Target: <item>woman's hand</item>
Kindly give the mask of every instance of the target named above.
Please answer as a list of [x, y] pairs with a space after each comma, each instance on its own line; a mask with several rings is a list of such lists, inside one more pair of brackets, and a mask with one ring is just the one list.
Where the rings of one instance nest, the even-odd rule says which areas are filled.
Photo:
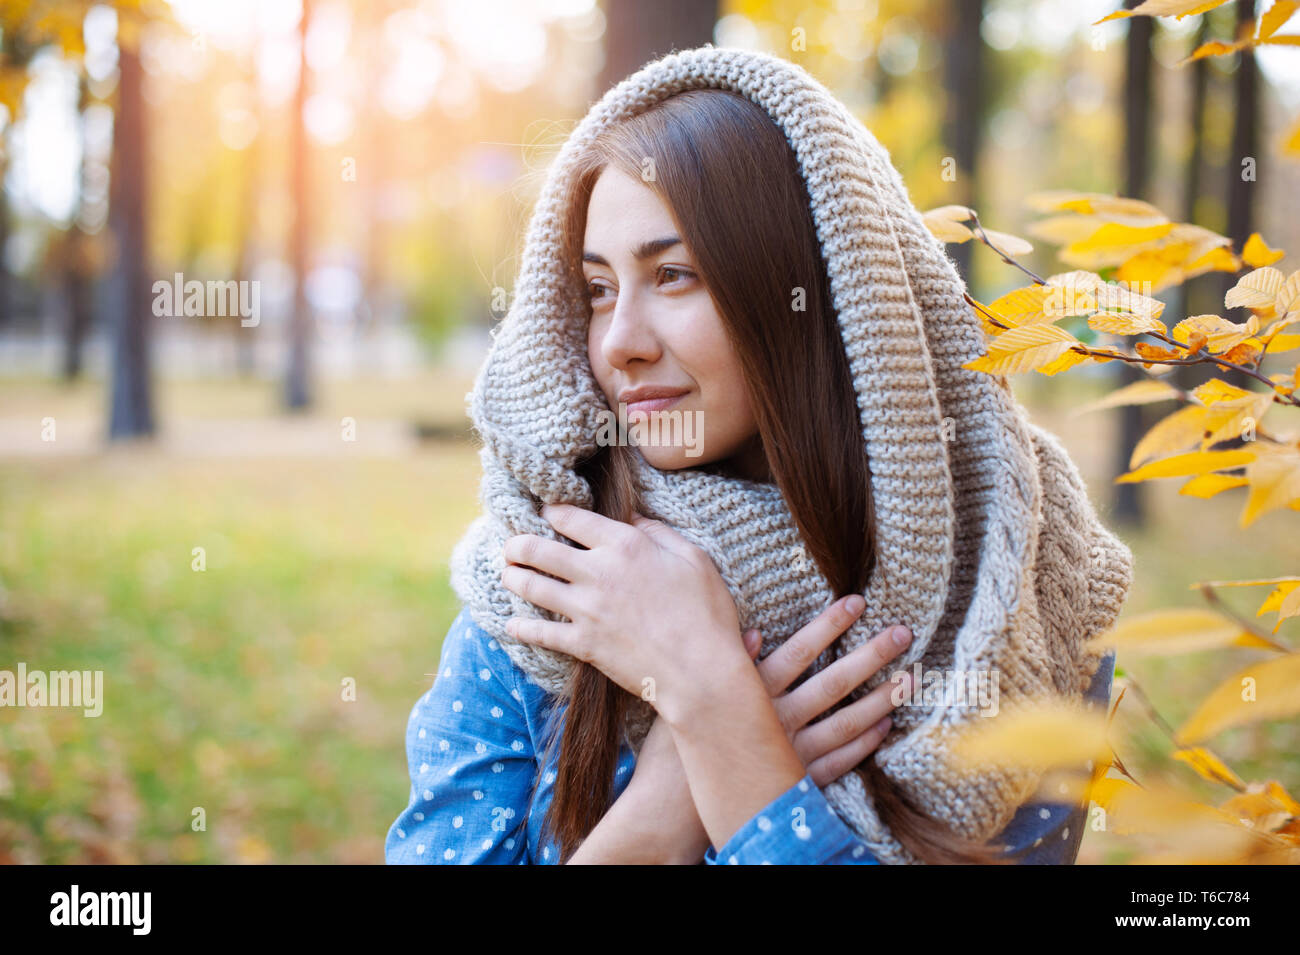
[[630, 526], [572, 505], [547, 505], [541, 513], [559, 533], [587, 548], [583, 550], [536, 535], [516, 535], [504, 543], [502, 584], [527, 601], [568, 618], [570, 623], [518, 617], [507, 621], [507, 631], [520, 640], [562, 652], [597, 667], [622, 688], [658, 705], [665, 696], [687, 697], [707, 693], [710, 678], [744, 662], [744, 649], [735, 637], [740, 627], [734, 601], [710, 557], [667, 525], [638, 515]]
[[[757, 665], [758, 670], [773, 697], [773, 705], [806, 769], [819, 789], [848, 772], [871, 754], [884, 739], [890, 726], [889, 712], [910, 695], [910, 676], [904, 671], [831, 717], [810, 723], [902, 652], [908, 642], [896, 643], [892, 628], [808, 679], [796, 690], [786, 693], [788, 686], [816, 657], [852, 624], [863, 605], [861, 598], [852, 596], [836, 602]], [[639, 814], [659, 821], [653, 835], [668, 861], [691, 863], [701, 861], [710, 841], [692, 800], [685, 773], [666, 722], [660, 716], [655, 721], [639, 753], [632, 778], [621, 798], [640, 807]], [[756, 658], [762, 639], [758, 631], [751, 629], [743, 635], [745, 648], [751, 658]], [[856, 601], [857, 614], [847, 608]]]
[[884, 739], [892, 722], [889, 713], [911, 695], [911, 675], [903, 670], [850, 705], [823, 719], [819, 717], [904, 651], [912, 636], [905, 626], [893, 626], [809, 678], [795, 690], [785, 692], [792, 682], [837, 638], [855, 621], [866, 604], [860, 596], [852, 595], [833, 604], [762, 661], [757, 668], [773, 698], [774, 707], [791, 740], [792, 745], [819, 788], [847, 773], [875, 750]]

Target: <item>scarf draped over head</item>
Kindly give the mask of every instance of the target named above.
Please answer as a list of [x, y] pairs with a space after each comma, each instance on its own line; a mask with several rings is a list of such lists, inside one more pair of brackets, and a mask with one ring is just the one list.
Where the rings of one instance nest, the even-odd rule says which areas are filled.
[[[510, 616], [565, 619], [524, 601], [501, 585], [504, 540], [525, 533], [560, 539], [538, 512], [539, 503], [593, 504], [592, 488], [574, 469], [597, 450], [597, 433], [610, 410], [587, 361], [584, 278], [565, 262], [565, 203], [582, 148], [609, 127], [681, 91], [708, 88], [734, 90], [762, 108], [785, 135], [804, 179], [856, 394], [874, 498], [878, 543], [863, 614], [812, 668], [817, 671], [897, 623], [914, 633], [907, 651], [850, 696], [857, 700], [899, 669], [994, 673], [1000, 709], [1049, 695], [1080, 701], [1104, 653], [1087, 641], [1114, 624], [1132, 581], [1132, 553], [1098, 520], [1077, 469], [1056, 437], [1030, 422], [1003, 378], [961, 367], [984, 352], [984, 333], [942, 244], [924, 225], [884, 147], [828, 90], [801, 67], [768, 54], [708, 46], [665, 55], [610, 89], [574, 130], [550, 168], [527, 232], [515, 298], [466, 399], [481, 445], [483, 510], [452, 553], [452, 586], [473, 617], [535, 684], [558, 696], [569, 691], [577, 660], [512, 638], [503, 629]], [[735, 601], [742, 630], [759, 627], [765, 656], [836, 599], [816, 564], [797, 560], [805, 550], [779, 487], [699, 470], [659, 471], [634, 453], [642, 514], [664, 521], [711, 556]], [[1022, 769], [954, 770], [946, 755], [955, 732], [981, 715], [977, 707], [922, 702], [919, 686], [912, 704], [894, 708], [891, 732], [872, 757], [915, 806], [969, 838], [990, 840], [1035, 790], [1037, 774]], [[917, 863], [881, 822], [857, 773], [849, 773], [823, 788], [832, 807], [884, 863]], [[623, 732], [637, 752], [655, 714], [649, 704], [634, 696]]]

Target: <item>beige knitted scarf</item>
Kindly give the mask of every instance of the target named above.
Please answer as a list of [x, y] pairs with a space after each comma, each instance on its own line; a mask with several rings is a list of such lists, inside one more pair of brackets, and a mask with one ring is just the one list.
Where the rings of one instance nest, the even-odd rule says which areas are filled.
[[[551, 166], [527, 233], [515, 297], [468, 396], [468, 410], [482, 442], [481, 513], [452, 553], [452, 585], [477, 625], [501, 643], [529, 679], [552, 694], [564, 694], [578, 663], [568, 656], [512, 640], [503, 627], [511, 615], [564, 619], [525, 602], [501, 585], [502, 545], [513, 534], [558, 535], [537, 512], [540, 501], [592, 507], [592, 491], [574, 467], [597, 450], [597, 432], [609, 409], [587, 363], [583, 277], [563, 263], [564, 200], [578, 151], [602, 130], [678, 92], [708, 87], [737, 91], [764, 109], [792, 146], [805, 179], [844, 344], [853, 374], [878, 523], [877, 558], [860, 618], [813, 667], [817, 671], [897, 622], [909, 625], [915, 637], [905, 654], [852, 695], [855, 700], [900, 668], [997, 674], [1000, 710], [1050, 694], [1079, 701], [1102, 657], [1084, 642], [1113, 625], [1131, 583], [1132, 554], [1098, 519], [1074, 464], [1055, 437], [1029, 421], [1004, 379], [960, 367], [984, 351], [984, 333], [942, 244], [928, 231], [882, 145], [826, 88], [799, 66], [767, 54], [706, 46], [653, 61], [605, 93], [571, 134]], [[779, 487], [690, 468], [660, 472], [636, 453], [643, 514], [666, 522], [710, 555], [734, 598], [742, 629], [760, 628], [765, 656], [836, 598], [814, 563], [799, 561], [802, 543]], [[1037, 776], [1023, 770], [955, 771], [944, 756], [955, 731], [981, 715], [977, 707], [940, 703], [895, 708], [893, 730], [872, 757], [915, 805], [971, 839], [993, 838], [1035, 790]], [[829, 803], [885, 864], [919, 863], [882, 824], [858, 775], [851, 772], [823, 788]], [[655, 713], [634, 696], [624, 733], [637, 752]]]

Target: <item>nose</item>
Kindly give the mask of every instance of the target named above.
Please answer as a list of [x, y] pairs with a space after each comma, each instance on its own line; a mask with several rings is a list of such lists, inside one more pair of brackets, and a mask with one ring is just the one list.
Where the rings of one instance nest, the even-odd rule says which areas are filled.
[[611, 316], [600, 343], [602, 355], [611, 367], [625, 368], [634, 360], [641, 360], [652, 363], [658, 360], [661, 354], [661, 347], [650, 316], [643, 302], [638, 302], [634, 294], [622, 293], [618, 297], [611, 312]]

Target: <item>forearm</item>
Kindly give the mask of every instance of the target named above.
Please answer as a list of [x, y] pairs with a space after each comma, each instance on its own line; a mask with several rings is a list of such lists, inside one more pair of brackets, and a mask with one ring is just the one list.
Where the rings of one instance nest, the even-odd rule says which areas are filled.
[[753, 816], [801, 780], [807, 771], [792, 745], [756, 669], [745, 659], [743, 667], [726, 663], [714, 673], [707, 687], [701, 686], [689, 695], [666, 701], [660, 714], [670, 726], [697, 813], [713, 846], [723, 846]]
[[655, 791], [631, 783], [571, 857], [568, 864], [699, 864], [710, 845], [708, 836], [691, 807], [689, 790], [683, 777], [678, 793]]

